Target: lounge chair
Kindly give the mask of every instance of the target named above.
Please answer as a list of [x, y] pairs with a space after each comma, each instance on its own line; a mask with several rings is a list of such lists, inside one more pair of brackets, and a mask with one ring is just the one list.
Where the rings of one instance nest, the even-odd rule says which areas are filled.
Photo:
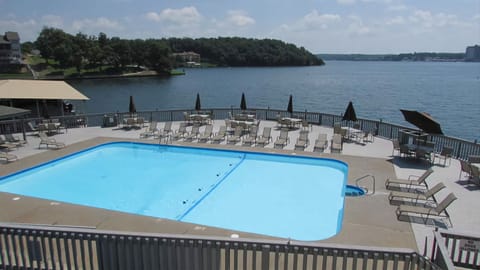
[[440, 202], [435, 208], [429, 207], [428, 205], [424, 206], [401, 205], [397, 208], [396, 213], [398, 220], [401, 215], [414, 216], [419, 216], [423, 219], [425, 224], [430, 217], [439, 218], [447, 218], [451, 226], [452, 224], [449, 215], [446, 209], [451, 203], [457, 199], [453, 193], [450, 193], [447, 197]]
[[243, 145], [247, 145], [250, 146], [255, 143], [257, 139], [257, 134], [258, 128], [257, 126], [253, 126], [250, 128], [250, 132], [249, 135], [243, 138]]
[[212, 137], [211, 142], [214, 143], [218, 143], [218, 144], [225, 140], [227, 128], [227, 126], [220, 126], [220, 128], [218, 132]]
[[264, 127], [262, 135], [258, 138], [257, 138], [256, 142], [256, 146], [260, 146], [264, 147], [267, 144], [272, 140], [271, 135], [271, 127]]
[[39, 131], [37, 127], [35, 126], [34, 125], [32, 122], [27, 122], [27, 125], [32, 133], [34, 134], [38, 134], [38, 130]]
[[18, 159], [19, 158], [15, 155], [9, 153], [1, 152], [0, 153], [0, 159], [4, 159], [8, 162], [13, 161]]
[[315, 152], [320, 151], [318, 152], [323, 152], [328, 146], [327, 134], [323, 133], [319, 133], [317, 138], [315, 141], [314, 149], [313, 151]]
[[340, 153], [343, 149], [343, 139], [342, 135], [338, 133], [334, 133], [332, 138], [331, 145], [331, 153], [336, 152]]
[[304, 130], [300, 131], [300, 134], [295, 144], [295, 150], [299, 150], [303, 151], [308, 146], [309, 142], [308, 136], [309, 134], [308, 128], [307, 130]]
[[445, 168], [447, 160], [448, 158], [449, 162], [449, 167], [451, 164], [451, 159], [454, 149], [452, 147], [444, 146], [442, 149], [442, 150], [438, 156], [439, 159], [443, 159], [444, 160], [443, 165]]
[[27, 141], [21, 139], [12, 135], [13, 134], [4, 134], [5, 138], [5, 140], [9, 143], [16, 144], [20, 146], [28, 143], [27, 142]]
[[423, 192], [410, 192], [392, 191], [389, 195], [389, 200], [391, 205], [393, 201], [403, 199], [411, 200], [412, 201], [413, 201], [416, 205], [419, 200], [424, 201], [434, 201], [433, 196], [438, 192], [444, 188], [445, 188], [445, 186], [442, 182], [438, 182], [434, 187]]
[[39, 149], [41, 146], [42, 145], [46, 145], [47, 149], [49, 146], [53, 146], [56, 148], [61, 148], [65, 147], [65, 144], [62, 142], [58, 142], [53, 138], [48, 138], [45, 132], [41, 131], [38, 133], [40, 138]]
[[172, 134], [172, 122], [167, 122], [164, 124], [164, 128], [160, 130], [152, 136], [154, 136], [154, 139], [159, 139], [161, 143], [162, 138], [163, 139], [167, 140], [170, 134], [171, 132]]
[[140, 136], [140, 138], [146, 138], [154, 135], [159, 132], [158, 128], [157, 127], [157, 123], [156, 121], [152, 121], [146, 131], [141, 133]]
[[184, 138], [185, 135], [187, 134], [186, 123], [182, 122], [183, 123], [180, 123], [179, 129], [172, 135], [172, 139], [174, 140], [178, 140]]
[[199, 143], [203, 142], [207, 142], [212, 136], [213, 126], [214, 125], [208, 124], [205, 128], [204, 132], [202, 134], [198, 136], [198, 141]]
[[0, 148], [4, 149], [8, 151], [10, 151], [14, 149], [19, 148], [17, 147], [21, 145], [17, 143], [12, 143], [5, 141], [1, 136], [0, 138]]
[[480, 186], [480, 172], [478, 167], [473, 165], [471, 165], [471, 178], [470, 176], [469, 181], [473, 182], [475, 184]]
[[459, 176], [459, 179], [461, 179], [462, 173], [466, 173], [467, 177], [468, 175], [468, 180], [471, 176], [471, 168], [470, 164], [467, 161], [460, 159], [461, 169]]
[[197, 136], [198, 136], [200, 132], [199, 131], [199, 127], [198, 125], [194, 125], [191, 130], [190, 133], [189, 133], [185, 136], [184, 137], [184, 141], [190, 141], [190, 142], [197, 138]]
[[227, 144], [235, 144], [241, 141], [241, 140], [243, 133], [243, 128], [241, 126], [237, 126], [234, 131], [234, 134], [230, 136], [227, 137]]
[[388, 190], [391, 186], [393, 184], [399, 187], [405, 186], [410, 190], [412, 186], [415, 187], [422, 187], [422, 186], [426, 188], [427, 186], [425, 181], [430, 174], [434, 172], [431, 168], [426, 171], [420, 176], [411, 175], [406, 179], [392, 179], [390, 178], [386, 180], [385, 185]]
[[279, 135], [274, 143], [274, 148], [279, 148], [283, 149], [287, 144], [289, 141], [288, 131], [287, 129], [283, 129], [280, 131], [280, 135]]

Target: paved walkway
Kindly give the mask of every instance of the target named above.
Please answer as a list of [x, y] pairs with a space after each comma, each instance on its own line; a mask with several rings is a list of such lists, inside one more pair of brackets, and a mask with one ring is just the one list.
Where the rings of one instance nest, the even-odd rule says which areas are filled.
[[[433, 224], [426, 225], [413, 222], [398, 221], [395, 214], [396, 206], [390, 205], [387, 198], [389, 191], [385, 189], [384, 182], [388, 177], [408, 178], [409, 175], [421, 175], [430, 165], [392, 157], [392, 143], [388, 140], [377, 138], [370, 144], [345, 143], [341, 154], [331, 154], [329, 148], [323, 153], [312, 153], [313, 145], [318, 133], [327, 133], [329, 141], [333, 134], [333, 129], [314, 125], [310, 132], [310, 145], [303, 151], [294, 151], [294, 145], [299, 134], [298, 130], [289, 132], [290, 142], [284, 149], [273, 149], [273, 142], [263, 148], [221, 144], [207, 144], [178, 142], [169, 142], [176, 144], [186, 144], [204, 147], [234, 148], [249, 151], [257, 151], [280, 152], [290, 154], [329, 157], [343, 160], [349, 164], [349, 183], [354, 184], [356, 178], [369, 174], [374, 175], [376, 179], [375, 194], [359, 198], [350, 197], [346, 199], [342, 231], [336, 236], [321, 242], [350, 244], [370, 246], [401, 247], [416, 249], [422, 253], [426, 236], [431, 242], [431, 232], [434, 228]], [[0, 213], [0, 221], [71, 225], [76, 226], [89, 226], [103, 229], [144, 231], [217, 235], [227, 236], [233, 233], [238, 233], [242, 236], [265, 237], [242, 233], [161, 219], [140, 216], [24, 197], [19, 200], [17, 195], [4, 193], [0, 193], [0, 201], [3, 209], [9, 209]], [[38, 149], [39, 137], [28, 135], [29, 144], [12, 152], [20, 158], [18, 161], [0, 165], [0, 175], [4, 175], [89, 147], [113, 140], [130, 140], [154, 143], [159, 143], [150, 139], [139, 139], [139, 135], [143, 130], [112, 128], [89, 127], [72, 129], [52, 137], [67, 144], [65, 148], [57, 150]], [[475, 234], [480, 222], [480, 213], [475, 206], [479, 200], [480, 188], [471, 185], [463, 179], [459, 179], [460, 166], [458, 160], [452, 160], [450, 166], [444, 167], [437, 164], [433, 165], [434, 173], [426, 180], [431, 187], [441, 180], [447, 187], [435, 197], [440, 201], [451, 191], [459, 198], [448, 209], [453, 225], [453, 230]], [[279, 134], [274, 122], [261, 121], [260, 129], [266, 126], [272, 127], [272, 137], [274, 141]], [[219, 120], [214, 122], [214, 133], [225, 122]], [[173, 124], [174, 131], [178, 128], [179, 122]], [[440, 222], [436, 226], [444, 226]], [[164, 127], [161, 122], [158, 127]]]

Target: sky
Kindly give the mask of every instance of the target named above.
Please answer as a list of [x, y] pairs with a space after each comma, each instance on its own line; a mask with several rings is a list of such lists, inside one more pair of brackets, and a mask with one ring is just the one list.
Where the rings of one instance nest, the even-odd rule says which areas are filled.
[[229, 37], [233, 36], [262, 39], [266, 38], [277, 39], [303, 47], [313, 53], [356, 53], [373, 54], [427, 52], [465, 52], [466, 47], [480, 43], [480, 0], [234, 0], [75, 0], [0, 0], [0, 33], [7, 31], [15, 31], [19, 33], [22, 42], [35, 41], [44, 26], [59, 28], [70, 34], [82, 33], [97, 36], [101, 31], [109, 36], [130, 39], [166, 38], [171, 37]]

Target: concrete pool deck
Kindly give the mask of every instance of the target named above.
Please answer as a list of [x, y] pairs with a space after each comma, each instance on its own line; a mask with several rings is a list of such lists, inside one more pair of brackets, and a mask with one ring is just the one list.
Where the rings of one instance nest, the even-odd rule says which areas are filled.
[[[426, 235], [430, 236], [434, 226], [397, 220], [395, 213], [396, 206], [389, 204], [388, 197], [389, 191], [385, 189], [384, 180], [390, 177], [406, 178], [410, 175], [420, 175], [428, 166], [422, 163], [407, 161], [392, 156], [392, 145], [390, 141], [375, 137], [374, 142], [363, 145], [345, 142], [342, 154], [329, 154], [329, 149], [322, 154], [312, 152], [314, 140], [319, 132], [326, 133], [330, 140], [334, 129], [314, 125], [310, 134], [311, 143], [305, 151], [293, 151], [299, 130], [290, 132], [290, 142], [284, 150], [273, 149], [273, 142], [263, 148], [247, 147], [236, 145], [177, 142], [172, 143], [202, 147], [229, 148], [245, 151], [259, 151], [333, 158], [341, 160], [349, 164], [349, 184], [355, 184], [355, 179], [367, 175], [373, 175], [376, 179], [375, 194], [362, 197], [346, 197], [342, 230], [338, 235], [319, 242], [354, 245], [410, 248], [422, 252]], [[2, 206], [0, 221], [7, 222], [94, 227], [99, 229], [114, 230], [169, 233], [228, 236], [235, 232], [241, 237], [270, 238], [262, 235], [257, 235], [150, 217], [129, 214], [33, 198], [0, 192], [0, 202]], [[67, 143], [67, 147], [57, 150], [38, 149], [39, 138], [35, 136], [28, 136], [29, 144], [12, 152], [19, 157], [18, 161], [0, 165], [0, 175], [5, 175], [96, 145], [113, 141], [136, 141], [152, 143], [159, 143], [150, 139], [138, 139], [142, 130], [125, 130], [114, 128], [90, 127], [71, 129], [64, 133], [53, 136], [56, 140]], [[448, 208], [455, 230], [474, 233], [480, 222], [480, 215], [472, 206], [477, 202], [480, 190], [465, 183], [458, 179], [460, 168], [457, 160], [452, 160], [451, 166], [444, 167], [434, 164], [434, 173], [427, 181], [430, 187], [440, 180], [448, 187], [439, 193], [436, 200], [441, 200], [450, 192], [454, 192], [459, 199]], [[262, 121], [260, 127], [275, 126], [274, 122]], [[365, 180], [360, 184], [372, 190], [371, 182]], [[214, 132], [224, 121], [214, 121]], [[275, 141], [280, 131], [273, 129], [272, 137]], [[173, 124], [174, 129], [178, 129], [178, 123]]]

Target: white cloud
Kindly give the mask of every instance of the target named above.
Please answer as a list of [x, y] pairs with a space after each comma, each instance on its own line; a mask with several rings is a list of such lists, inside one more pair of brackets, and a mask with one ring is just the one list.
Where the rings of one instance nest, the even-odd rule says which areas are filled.
[[369, 35], [373, 33], [372, 29], [364, 24], [363, 19], [357, 16], [348, 16], [351, 21], [349, 25], [347, 30], [350, 35], [356, 36], [360, 36]]
[[328, 29], [330, 25], [335, 24], [341, 21], [341, 16], [337, 14], [320, 14], [317, 10], [313, 10], [300, 19], [294, 23], [290, 25], [286, 24], [282, 25], [282, 29], [292, 31], [312, 31], [324, 29]]
[[406, 21], [404, 17], [400, 16], [397, 16], [391, 19], [389, 19], [386, 21], [386, 25], [402, 25], [406, 23]]
[[388, 6], [387, 10], [390, 11], [404, 11], [408, 9], [408, 7], [404, 5], [392, 5]]
[[255, 24], [255, 20], [247, 15], [246, 12], [239, 10], [231, 10], [233, 11], [228, 11], [227, 21], [234, 25], [239, 26], [241, 27]]
[[188, 24], [197, 23], [203, 19], [201, 15], [195, 7], [191, 6], [190, 7], [186, 7], [179, 9], [170, 9], [170, 8], [162, 10], [160, 13], [152, 12], [147, 13], [146, 16], [147, 19], [152, 21], [159, 22], [167, 23], [177, 25], [183, 25]]
[[73, 30], [76, 32], [80, 31], [82, 32], [93, 33], [104, 32], [108, 33], [110, 31], [120, 30], [124, 28], [117, 22], [118, 21], [107, 19], [109, 18], [102, 17], [98, 17], [100, 18], [92, 19], [87, 19], [77, 20], [73, 21], [72, 26]]
[[412, 23], [427, 29], [438, 27], [454, 26], [461, 24], [465, 24], [465, 22], [461, 22], [456, 15], [450, 14], [441, 13], [433, 14], [429, 11], [419, 10], [415, 10], [413, 14], [409, 17], [409, 21]]
[[9, 20], [0, 20], [0, 29], [3, 29], [5, 31], [15, 31], [19, 33], [21, 42], [35, 40], [38, 36], [39, 31], [42, 26], [34, 19], [30, 19], [23, 21], [11, 19]]

